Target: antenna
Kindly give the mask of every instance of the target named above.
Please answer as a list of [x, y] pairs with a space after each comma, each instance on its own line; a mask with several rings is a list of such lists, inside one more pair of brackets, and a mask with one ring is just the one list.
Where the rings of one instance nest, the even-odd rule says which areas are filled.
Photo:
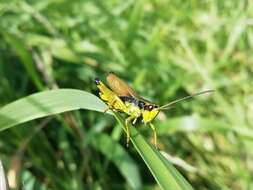
[[173, 105], [184, 100], [192, 98], [196, 96], [197, 96], [208, 93], [214, 92], [214, 90], [208, 90], [200, 92], [187, 96], [184, 97], [173, 101], [158, 108], [161, 110], [163, 110], [170, 109], [172, 105]]

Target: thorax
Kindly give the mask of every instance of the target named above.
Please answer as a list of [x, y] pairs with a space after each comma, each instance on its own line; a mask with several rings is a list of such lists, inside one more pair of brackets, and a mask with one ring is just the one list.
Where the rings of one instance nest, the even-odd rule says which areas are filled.
[[135, 115], [137, 117], [141, 116], [143, 107], [145, 103], [133, 97], [123, 96], [120, 97], [120, 98], [124, 103], [126, 106], [127, 107], [126, 112], [129, 115]]

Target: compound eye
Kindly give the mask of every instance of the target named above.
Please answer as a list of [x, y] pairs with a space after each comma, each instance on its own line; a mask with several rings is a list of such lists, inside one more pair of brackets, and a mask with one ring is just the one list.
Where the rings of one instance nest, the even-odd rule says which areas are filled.
[[147, 110], [151, 111], [153, 109], [153, 105], [147, 105]]

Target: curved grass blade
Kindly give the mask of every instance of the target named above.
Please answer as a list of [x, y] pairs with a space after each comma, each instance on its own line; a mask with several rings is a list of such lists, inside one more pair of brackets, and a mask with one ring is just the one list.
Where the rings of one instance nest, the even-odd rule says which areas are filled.
[[[167, 159], [162, 156], [157, 149], [156, 149], [148, 143], [146, 141], [138, 132], [134, 127], [130, 127], [131, 136], [131, 140], [133, 144], [151, 172], [153, 176], [161, 188], [161, 189], [168, 190], [194, 190], [191, 186], [183, 177], [173, 166], [173, 165], [168, 162]], [[120, 114], [115, 113], [115, 116], [119, 123], [124, 127], [124, 122], [119, 115]]]
[[103, 112], [106, 108], [106, 106], [99, 98], [92, 94], [84, 91], [72, 89], [58, 89], [56, 90], [52, 90], [40, 92], [26, 97], [13, 102], [5, 106], [0, 109], [0, 131], [4, 130], [13, 126], [32, 120], [43, 117], [60, 113], [73, 110], [81, 109], [85, 109]]

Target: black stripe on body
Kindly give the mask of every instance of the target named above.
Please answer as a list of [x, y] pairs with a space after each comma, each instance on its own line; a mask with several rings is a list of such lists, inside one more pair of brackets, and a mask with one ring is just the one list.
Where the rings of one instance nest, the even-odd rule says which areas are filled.
[[125, 96], [120, 96], [120, 98], [124, 103], [127, 102], [132, 103], [137, 106], [141, 109], [143, 109], [144, 108], [146, 104], [144, 102], [133, 97]]

